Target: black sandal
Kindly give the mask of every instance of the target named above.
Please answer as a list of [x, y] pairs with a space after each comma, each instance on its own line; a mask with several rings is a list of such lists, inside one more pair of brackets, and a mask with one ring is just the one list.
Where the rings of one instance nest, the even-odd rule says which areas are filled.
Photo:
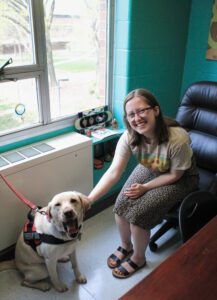
[[[111, 268], [115, 268], [119, 266], [127, 257], [133, 253], [133, 249], [132, 249], [129, 251], [128, 251], [120, 246], [119, 246], [117, 250], [118, 251], [125, 255], [124, 256], [122, 259], [120, 259], [114, 254], [112, 254], [108, 257], [107, 262], [108, 266]], [[110, 263], [110, 259], [111, 259], [116, 262], [116, 265], [114, 265]]]
[[[132, 275], [137, 271], [142, 268], [146, 265], [146, 262], [141, 266], [140, 267], [130, 259], [128, 259], [127, 262], [134, 270], [134, 271], [130, 273], [121, 265], [120, 265], [114, 269], [112, 273], [114, 277], [123, 279], [126, 278], [130, 277]], [[116, 270], [119, 270], [122, 274], [117, 273]]]

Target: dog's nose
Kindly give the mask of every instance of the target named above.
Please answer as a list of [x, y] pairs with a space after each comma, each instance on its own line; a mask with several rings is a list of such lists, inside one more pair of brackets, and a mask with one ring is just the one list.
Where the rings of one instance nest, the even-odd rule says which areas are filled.
[[69, 209], [68, 209], [64, 211], [64, 214], [66, 218], [72, 218], [73, 216], [73, 210]]

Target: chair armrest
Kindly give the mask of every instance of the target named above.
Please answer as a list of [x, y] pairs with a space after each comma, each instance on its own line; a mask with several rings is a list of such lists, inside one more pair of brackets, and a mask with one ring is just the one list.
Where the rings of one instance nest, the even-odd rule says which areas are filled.
[[187, 196], [185, 198], [182, 202], [179, 209], [179, 226], [180, 232], [183, 242], [187, 240], [217, 214], [217, 197], [210, 192], [204, 191], [196, 191], [191, 193]]
[[216, 173], [212, 183], [210, 190], [210, 191], [213, 195], [217, 196], [217, 175]]

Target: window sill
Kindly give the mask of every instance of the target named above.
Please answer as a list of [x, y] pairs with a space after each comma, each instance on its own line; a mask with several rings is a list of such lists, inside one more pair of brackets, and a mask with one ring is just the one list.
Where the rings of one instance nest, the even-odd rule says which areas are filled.
[[52, 124], [40, 126], [35, 126], [34, 128], [30, 128], [17, 132], [13, 134], [7, 134], [3, 136], [0, 136], [0, 153], [11, 150], [21, 147], [26, 146], [35, 142], [43, 141], [45, 139], [51, 138], [59, 135], [73, 131], [74, 131], [73, 120], [71, 117], [70, 119], [66, 119], [62, 121], [52, 123]]

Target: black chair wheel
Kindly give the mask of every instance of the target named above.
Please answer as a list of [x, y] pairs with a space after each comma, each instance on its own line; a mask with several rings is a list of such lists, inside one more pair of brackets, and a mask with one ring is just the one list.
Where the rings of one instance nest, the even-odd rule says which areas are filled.
[[152, 252], [156, 252], [158, 248], [158, 245], [156, 243], [152, 242], [149, 244], [149, 247]]

